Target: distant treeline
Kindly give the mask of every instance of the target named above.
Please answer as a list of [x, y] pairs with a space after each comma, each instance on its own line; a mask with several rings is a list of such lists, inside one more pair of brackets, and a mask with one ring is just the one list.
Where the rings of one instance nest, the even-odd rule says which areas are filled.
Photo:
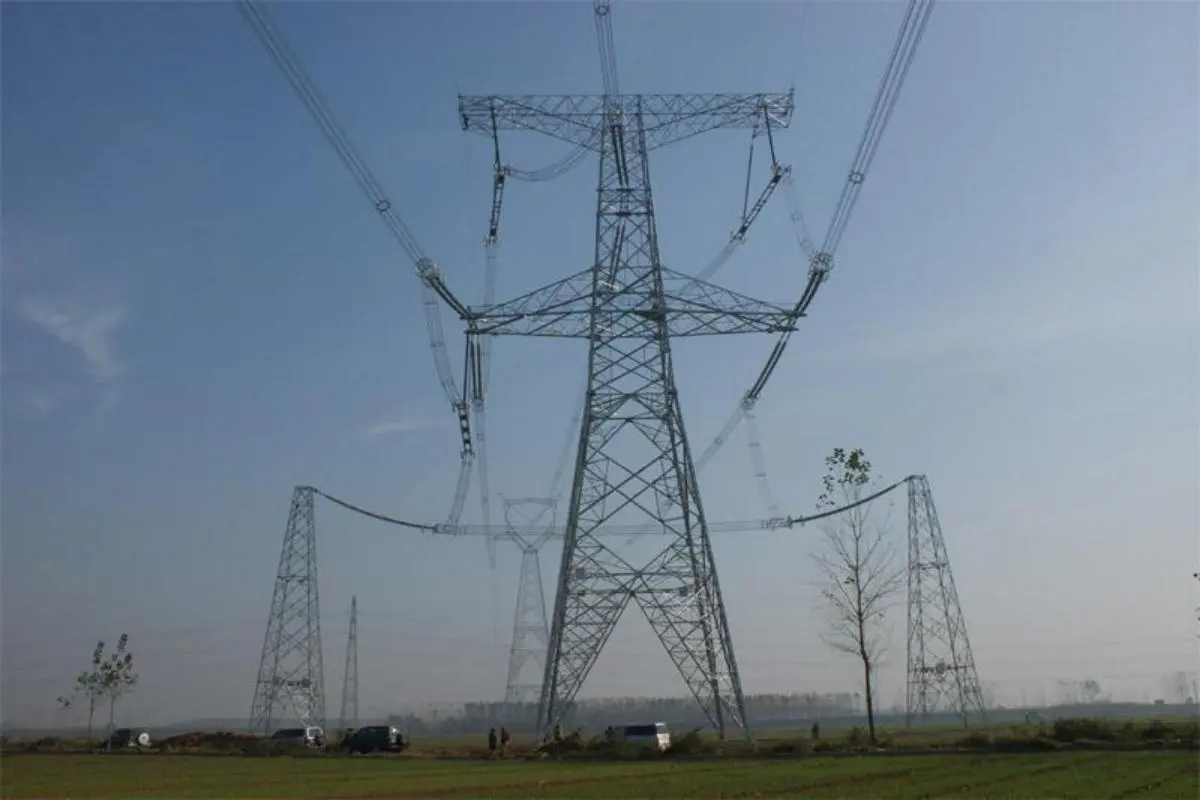
[[[579, 699], [563, 725], [568, 729], [602, 730], [609, 725], [662, 721], [678, 728], [709, 727], [709, 722], [694, 699], [689, 697], [665, 697], [661, 698], [627, 697], [629, 698]], [[536, 724], [538, 703], [475, 702], [463, 704], [460, 713], [432, 719], [424, 715], [406, 714], [389, 717], [390, 722], [405, 727], [414, 735], [446, 735], [475, 732], [493, 725], [504, 725], [518, 731], [532, 730]], [[811, 693], [750, 695], [745, 698], [747, 713], [751, 719], [807, 720], [823, 717], [847, 717], [857, 714], [858, 698], [852, 693], [821, 694]]]
[[[754, 729], [807, 727], [817, 720], [825, 730], [862, 724], [863, 715], [858, 698], [852, 694], [808, 694], [756, 694], [746, 697], [748, 716]], [[662, 721], [676, 730], [710, 727], [693, 698], [619, 698], [595, 700], [580, 700], [567, 724], [568, 729], [581, 728], [588, 734], [597, 734], [607, 726]], [[360, 718], [359, 725], [390, 723], [405, 726], [413, 736], [484, 734], [492, 725], [505, 725], [517, 733], [530, 733], [535, 726], [537, 703], [508, 706], [502, 703], [469, 703], [434, 717], [404, 713], [384, 719]], [[1197, 704], [1097, 703], [1044, 707], [988, 709], [988, 724], [1008, 724], [1085, 717], [1124, 718], [1169, 718], [1196, 717], [1200, 711]], [[147, 726], [157, 740], [176, 733], [199, 731], [246, 731], [246, 721], [234, 719], [195, 719], [171, 724]], [[84, 728], [76, 726], [45, 728], [5, 725], [4, 736], [83, 735]], [[878, 723], [887, 729], [905, 726], [904, 713], [893, 710], [879, 715]], [[921, 724], [950, 725], [959, 723], [956, 717], [945, 712], [917, 722]], [[296, 726], [296, 720], [277, 719], [274, 728]], [[338, 724], [335, 717], [325, 721], [330, 730]], [[122, 725], [141, 724], [131, 718]]]
[[[579, 728], [594, 734], [608, 726], [662, 721], [674, 729], [709, 728], [710, 724], [693, 698], [619, 698], [598, 700], [579, 700], [563, 726], [567, 731]], [[747, 714], [753, 727], [760, 729], [806, 727], [817, 721], [827, 729], [861, 724], [863, 714], [856, 694], [765, 694], [746, 697]], [[433, 719], [407, 714], [389, 716], [389, 723], [405, 727], [413, 735], [435, 736], [479, 733], [494, 725], [504, 725], [517, 732], [531, 732], [536, 725], [537, 704], [470, 703], [463, 705], [461, 713]], [[1192, 704], [1094, 703], [1065, 705], [1038, 709], [997, 708], [988, 710], [988, 723], [1022, 723], [1074, 717], [1184, 717], [1197, 715], [1197, 706]], [[914, 722], [929, 725], [953, 725], [961, 720], [952, 713], [937, 713]], [[906, 723], [905, 714], [893, 711], [878, 715], [879, 725], [899, 728]]]

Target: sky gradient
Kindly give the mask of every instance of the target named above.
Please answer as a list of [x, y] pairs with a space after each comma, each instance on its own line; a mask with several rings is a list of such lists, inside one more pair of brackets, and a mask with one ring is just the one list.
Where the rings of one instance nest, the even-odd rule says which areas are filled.
[[[457, 430], [431, 366], [416, 277], [233, 5], [209, 3], [5, 3], [2, 22], [3, 162], [0, 634], [0, 722], [62, 725], [54, 700], [85, 666], [95, 640], [129, 631], [143, 681], [122, 714], [137, 724], [248, 713], [291, 488], [304, 482], [388, 514], [436, 522], [446, 516], [457, 470]], [[838, 262], [758, 408], [769, 472], [779, 505], [795, 515], [815, 506], [824, 456], [834, 447], [862, 446], [887, 481], [915, 471], [930, 476], [981, 676], [1002, 702], [1053, 698], [1058, 679], [1093, 678], [1116, 697], [1163, 697], [1162, 677], [1197, 666], [1194, 571], [1200, 563], [1200, 241], [1200, 71], [1195, 3], [942, 3], [934, 14], [838, 255]], [[334, 3], [274, 4], [278, 23], [422, 244], [467, 301], [479, 302], [491, 177], [489, 142], [458, 130], [455, 94], [601, 91], [589, 3]], [[901, 3], [614, 3], [613, 21], [624, 92], [796, 90], [796, 116], [779, 143], [813, 230], [826, 228], [904, 10]], [[360, 610], [360, 704], [365, 716], [426, 703], [501, 698], [519, 554], [510, 545], [490, 575], [482, 541], [442, 541], [389, 529], [323, 504], [317, 509], [328, 709], [336, 710], [351, 594]], [[809, 533], [719, 534], [715, 550], [746, 692], [855, 690], [854, 664], [823, 645]], [[522, 496], [546, 492], [585, 376], [582, 343], [503, 339], [495, 344], [489, 420], [493, 491]], [[663, 260], [678, 271], [697, 272], [722, 248], [740, 213], [748, 135], [715, 132], [651, 156]], [[592, 256], [594, 161], [555, 182], [509, 186], [497, 297], [510, 297], [583, 268]], [[770, 340], [683, 341], [676, 349], [677, 377], [694, 450], [706, 447], [762, 365]], [[766, 299], [793, 302], [805, 269], [780, 195], [715, 282]], [[637, 612], [627, 614], [583, 694], [682, 694], [683, 685]], [[741, 431], [701, 475], [709, 519], [764, 517]], [[566, 148], [530, 134], [505, 139], [506, 160], [525, 169], [555, 161]], [[903, 672], [903, 614], [897, 614], [879, 700], [896, 702]], [[560, 550], [543, 551], [548, 603]], [[452, 354], [462, 338], [447, 320]]]

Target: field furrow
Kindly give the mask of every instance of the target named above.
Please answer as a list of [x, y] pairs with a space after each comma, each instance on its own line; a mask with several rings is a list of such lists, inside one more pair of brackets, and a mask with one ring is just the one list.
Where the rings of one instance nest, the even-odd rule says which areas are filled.
[[901, 800], [939, 800], [943, 798], [1172, 798], [1195, 798], [1200, 788], [1195, 751], [1090, 751], [1025, 754], [869, 755], [846, 757], [648, 759], [635, 761], [571, 760], [474, 760], [470, 759], [303, 757], [214, 757], [171, 755], [8, 755], [0, 759], [0, 795], [6, 798], [366, 798], [558, 797], [563, 798], [726, 798], [749, 797], [882, 798]]

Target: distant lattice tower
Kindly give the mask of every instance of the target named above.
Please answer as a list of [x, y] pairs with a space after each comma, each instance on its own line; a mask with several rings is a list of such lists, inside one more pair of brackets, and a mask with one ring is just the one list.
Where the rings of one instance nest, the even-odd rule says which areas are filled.
[[339, 731], [344, 732], [351, 729], [357, 729], [359, 717], [358, 694], [358, 645], [356, 596], [352, 596], [349, 631], [345, 659], [345, 663], [339, 720]]
[[906, 720], [908, 724], [936, 713], [956, 712], [967, 726], [973, 713], [986, 718], [981, 688], [939, 521], [927, 477], [916, 476], [908, 481], [908, 611]]
[[[542, 680], [549, 641], [549, 629], [539, 555], [540, 548], [555, 534], [555, 498], [504, 498], [504, 511], [507, 528], [506, 536], [518, 544], [522, 552], [520, 576], [514, 621], [505, 699], [506, 710], [510, 723], [520, 718], [522, 708], [537, 703], [541, 696]], [[543, 528], [535, 535], [518, 533], [518, 528]], [[523, 514], [517, 510], [526, 506], [534, 508], [536, 512]], [[526, 517], [524, 526], [517, 519], [521, 516]]]
[[325, 725], [325, 705], [318, 594], [314, 510], [314, 490], [310, 487], [295, 487], [278, 568], [248, 727], [253, 732], [269, 734], [274, 724], [293, 715], [304, 725]]

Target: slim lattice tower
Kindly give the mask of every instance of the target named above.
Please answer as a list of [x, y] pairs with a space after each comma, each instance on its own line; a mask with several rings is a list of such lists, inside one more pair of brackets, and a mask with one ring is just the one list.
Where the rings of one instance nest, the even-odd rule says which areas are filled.
[[347, 644], [339, 720], [339, 731], [344, 732], [358, 727], [358, 647], [356, 596], [352, 596], [348, 639]]
[[927, 477], [915, 476], [908, 481], [908, 609], [906, 717], [909, 725], [916, 719], [927, 719], [930, 714], [951, 712], [959, 715], [964, 725], [968, 725], [970, 715], [977, 714], [982, 721], [985, 714], [981, 688], [939, 521]]
[[325, 725], [325, 707], [317, 577], [315, 524], [314, 517], [314, 490], [310, 487], [295, 487], [278, 569], [250, 716], [249, 727], [252, 732], [268, 734], [274, 725], [286, 718], [297, 718], [302, 725]]
[[[513, 540], [521, 549], [521, 563], [505, 697], [510, 723], [524, 716], [520, 712], [523, 706], [536, 703], [540, 697], [549, 633], [539, 553], [540, 549], [555, 533], [554, 514], [556, 500], [552, 498], [504, 498], [504, 511], [507, 530], [505, 536]], [[533, 537], [520, 533], [545, 523], [545, 530]], [[534, 514], [522, 514], [520, 509], [527, 506], [537, 509]]]
[[[748, 298], [663, 267], [660, 257], [647, 156], [651, 150], [712, 129], [741, 127], [762, 135], [789, 124], [794, 102], [790, 94], [708, 95], [622, 95], [610, 91], [602, 96], [491, 96], [459, 98], [463, 128], [497, 138], [499, 130], [535, 130], [599, 154], [595, 246], [592, 263], [586, 270], [505, 303], [480, 309], [470, 320], [469, 334], [577, 337], [588, 340], [588, 378], [538, 716], [538, 735], [544, 739], [563, 720], [619, 618], [632, 600], [639, 606], [713, 726], [724, 737], [728, 723], [747, 729], [743, 695], [674, 376], [671, 340], [681, 336], [784, 331], [795, 327], [790, 310]], [[603, 526], [635, 519], [665, 534], [667, 545], [640, 566], [620, 555], [597, 536]]]

